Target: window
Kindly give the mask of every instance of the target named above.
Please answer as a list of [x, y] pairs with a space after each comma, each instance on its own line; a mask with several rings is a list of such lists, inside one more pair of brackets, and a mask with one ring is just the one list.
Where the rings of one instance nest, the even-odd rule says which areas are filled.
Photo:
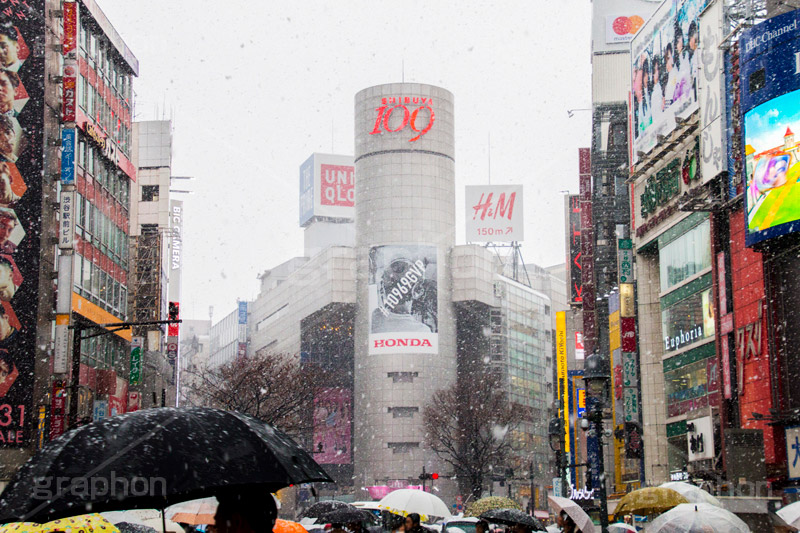
[[414, 448], [419, 448], [420, 442], [388, 442], [388, 448], [392, 450], [394, 454], [407, 453], [411, 452]]
[[394, 418], [414, 418], [415, 413], [419, 412], [419, 407], [389, 407], [388, 412], [392, 414]]
[[711, 267], [711, 249], [710, 220], [706, 220], [669, 243], [659, 247], [660, 279], [661, 291], [665, 292], [674, 286]]
[[411, 383], [415, 377], [418, 377], [418, 372], [390, 372], [386, 375], [393, 380], [393, 383]]
[[751, 74], [748, 81], [749, 85], [749, 91], [752, 93], [757, 91], [763, 88], [766, 84], [766, 78], [765, 69], [761, 69], [756, 71]]
[[141, 201], [151, 202], [152, 201], [158, 201], [159, 197], [159, 185], [142, 185], [142, 197]]

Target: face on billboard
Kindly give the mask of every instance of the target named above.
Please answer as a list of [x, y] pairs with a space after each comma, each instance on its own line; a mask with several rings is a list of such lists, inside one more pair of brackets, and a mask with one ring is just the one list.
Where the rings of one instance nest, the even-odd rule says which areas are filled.
[[795, 137], [795, 131], [800, 131], [800, 89], [766, 102], [745, 113], [745, 157], [747, 225], [748, 233], [759, 233], [800, 220], [800, 186], [796, 183], [800, 177], [800, 144]]
[[631, 112], [633, 127], [633, 159], [635, 163], [638, 151], [647, 152], [657, 144], [658, 135], [666, 135], [676, 128], [676, 116], [686, 116], [697, 108], [697, 74], [700, 61], [698, 17], [708, 0], [670, 0], [661, 6], [632, 42], [632, 89]]
[[437, 251], [435, 246], [417, 245], [402, 245], [376, 246], [370, 249], [369, 266], [370, 348], [370, 353], [438, 353], [438, 297], [437, 274]]

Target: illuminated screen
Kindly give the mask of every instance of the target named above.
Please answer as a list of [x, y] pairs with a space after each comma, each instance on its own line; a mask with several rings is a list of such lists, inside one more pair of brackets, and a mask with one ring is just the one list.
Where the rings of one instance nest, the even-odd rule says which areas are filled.
[[759, 105], [745, 114], [745, 153], [747, 228], [749, 234], [761, 234], [755, 240], [770, 237], [770, 233], [781, 234], [800, 229], [794, 226], [800, 218], [800, 187], [797, 182], [800, 175], [799, 143], [794, 132], [800, 132], [800, 90], [795, 90]]

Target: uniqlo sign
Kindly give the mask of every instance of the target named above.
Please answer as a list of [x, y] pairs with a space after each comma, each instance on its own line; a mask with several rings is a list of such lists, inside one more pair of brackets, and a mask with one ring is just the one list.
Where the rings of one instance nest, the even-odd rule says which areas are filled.
[[320, 167], [321, 205], [328, 206], [336, 206], [353, 207], [355, 198], [354, 179], [354, 166], [341, 165], [321, 164]]

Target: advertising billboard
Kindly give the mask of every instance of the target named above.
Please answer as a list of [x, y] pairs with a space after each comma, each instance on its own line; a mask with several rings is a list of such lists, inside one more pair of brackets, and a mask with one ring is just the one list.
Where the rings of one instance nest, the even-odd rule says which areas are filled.
[[352, 418], [352, 392], [345, 388], [321, 388], [316, 390], [314, 395], [313, 430], [313, 457], [319, 464], [348, 464], [352, 462], [351, 432]]
[[568, 258], [567, 262], [568, 276], [570, 286], [569, 290], [570, 304], [577, 305], [582, 303], [582, 265], [581, 242], [581, 200], [579, 195], [569, 195], [567, 198], [567, 226], [568, 230], [567, 241], [567, 248]]
[[465, 195], [466, 233], [466, 242], [507, 242], [520, 241], [524, 240], [523, 225], [523, 200], [522, 185], [488, 185], [486, 186], [467, 186]]
[[633, 124], [633, 136], [631, 162], [636, 163], [640, 153], [647, 153], [658, 144], [658, 136], [668, 135], [675, 129], [679, 120], [687, 117], [698, 108], [697, 86], [700, 38], [698, 18], [709, 0], [665, 0], [631, 41], [631, 75], [632, 99], [630, 112]]
[[744, 197], [746, 212], [746, 244], [749, 246], [766, 239], [800, 230], [800, 187], [796, 184], [800, 176], [800, 144], [794, 134], [800, 130], [800, 65], [797, 60], [800, 47], [800, 11], [796, 10], [773, 18], [745, 31], [740, 39], [741, 55], [741, 105], [744, 118], [743, 147], [744, 174]]
[[305, 226], [315, 217], [340, 220], [352, 220], [355, 215], [355, 168], [352, 156], [314, 153], [300, 167], [300, 185], [299, 222], [301, 226]]
[[30, 445], [36, 423], [32, 398], [35, 357], [42, 354], [36, 342], [36, 321], [39, 301], [38, 288], [41, 230], [44, 95], [45, 5], [43, 0], [29, 0], [4, 4], [0, 14], [0, 38], [5, 44], [0, 52], [0, 76], [9, 82], [14, 91], [0, 91], [0, 128], [4, 133], [0, 147], [0, 179], [4, 186], [0, 188], [0, 207], [11, 216], [3, 218], [20, 230], [21, 241], [14, 244], [9, 231], [0, 243], [0, 356], [0, 412], [3, 416], [0, 428], [0, 447], [18, 447]]
[[369, 305], [370, 321], [369, 354], [402, 353], [438, 353], [438, 263], [436, 246], [416, 244], [371, 246], [369, 254]]
[[592, 0], [592, 49], [593, 53], [614, 52], [626, 52], [632, 39], [643, 26], [660, 2], [659, 0]]

